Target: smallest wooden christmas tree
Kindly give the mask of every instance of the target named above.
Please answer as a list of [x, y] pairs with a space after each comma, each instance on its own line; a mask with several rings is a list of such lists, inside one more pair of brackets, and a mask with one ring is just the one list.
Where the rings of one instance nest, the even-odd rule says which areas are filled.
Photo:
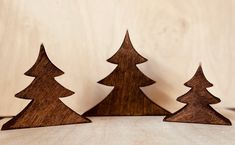
[[24, 128], [39, 127], [61, 125], [82, 123], [86, 123], [90, 122], [90, 120], [78, 114], [74, 111], [65, 105], [59, 98], [66, 97], [75, 93], [65, 88], [56, 81], [54, 77], [60, 76], [65, 73], [55, 66], [49, 59], [47, 55], [43, 45], [41, 46], [38, 58], [36, 62], [31, 69], [26, 72], [25, 75], [35, 77], [32, 83], [26, 88], [14, 96], [19, 98], [32, 100], [25, 109], [24, 109], [17, 115], [3, 125], [2, 130], [15, 129]]
[[189, 87], [192, 89], [190, 91], [180, 97], [177, 98], [177, 101], [188, 104], [183, 107], [183, 108], [172, 114], [164, 118], [164, 121], [174, 122], [195, 123], [207, 124], [224, 125], [231, 125], [231, 122], [226, 118], [214, 110], [209, 104], [215, 104], [220, 102], [220, 99], [212, 95], [206, 88], [212, 87], [213, 85], [205, 78], [201, 65], [200, 65], [196, 73], [193, 77], [192, 79], [185, 83], [185, 86]]

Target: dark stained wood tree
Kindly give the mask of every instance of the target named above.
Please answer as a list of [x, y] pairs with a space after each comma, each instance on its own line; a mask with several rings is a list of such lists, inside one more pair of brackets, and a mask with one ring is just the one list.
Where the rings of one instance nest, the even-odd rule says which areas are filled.
[[220, 99], [212, 95], [206, 88], [212, 87], [213, 85], [208, 81], [204, 75], [201, 65], [200, 65], [192, 79], [185, 83], [185, 86], [190, 87], [190, 91], [183, 95], [177, 98], [177, 101], [188, 104], [183, 107], [183, 108], [172, 114], [165, 117], [164, 121], [174, 122], [195, 123], [207, 124], [224, 125], [231, 125], [231, 122], [226, 118], [214, 110], [210, 105], [211, 104], [215, 104], [220, 102]]
[[128, 30], [123, 42], [120, 48], [114, 56], [107, 60], [108, 62], [113, 63], [118, 65], [112, 73], [102, 80], [97, 83], [103, 84], [109, 86], [114, 86], [114, 88], [108, 96], [102, 101], [90, 110], [84, 113], [84, 116], [130, 116], [151, 115], [162, 115], [171, 114], [167, 111], [153, 102], [144, 94], [140, 88], [146, 86], [156, 83], [154, 81], [146, 76], [137, 68], [136, 64], [145, 63], [147, 60], [139, 54], [136, 51], [133, 47], [129, 37]]
[[2, 130], [15, 129], [24, 128], [39, 127], [50, 126], [71, 124], [82, 123], [86, 123], [90, 122], [90, 120], [78, 114], [64, 104], [59, 98], [69, 96], [75, 93], [65, 88], [57, 82], [54, 78], [65, 73], [55, 66], [49, 59], [46, 53], [43, 45], [41, 45], [40, 52], [38, 58], [36, 62], [30, 70], [25, 73], [25, 75], [30, 76], [35, 78], [31, 84], [27, 88], [15, 95], [16, 97], [24, 99], [28, 99], [32, 100], [25, 109], [18, 114], [9, 121], [3, 125]]

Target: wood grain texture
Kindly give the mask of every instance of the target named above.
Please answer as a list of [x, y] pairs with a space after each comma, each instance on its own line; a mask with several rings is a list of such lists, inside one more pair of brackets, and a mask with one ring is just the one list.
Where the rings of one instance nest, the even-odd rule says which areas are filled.
[[107, 61], [114, 64], [118, 65], [111, 74], [102, 80], [97, 83], [103, 84], [109, 86], [114, 86], [114, 88], [108, 96], [102, 101], [82, 115], [87, 116], [131, 116], [152, 115], [167, 115], [171, 113], [169, 112], [158, 105], [149, 99], [143, 92], [140, 88], [146, 86], [151, 85], [156, 82], [146, 76], [138, 69], [136, 65], [147, 61], [147, 59], [141, 56], [134, 48], [131, 42], [128, 31], [127, 30], [125, 37], [121, 46], [119, 50], [109, 59]]
[[24, 75], [35, 77], [32, 83], [26, 88], [22, 91], [14, 95], [19, 98], [32, 100], [19, 114], [15, 116], [9, 121], [2, 126], [2, 130], [17, 129], [25, 128], [40, 127], [51, 126], [72, 124], [81, 123], [86, 123], [90, 122], [90, 120], [78, 114], [64, 104], [62, 102], [59, 98], [69, 96], [75, 93], [60, 85], [54, 78], [65, 73], [55, 66], [49, 59], [46, 53], [45, 49], [43, 45], [41, 45], [39, 54], [38, 58], [36, 62]]
[[70, 97], [63, 98], [61, 99], [64, 103], [75, 111], [81, 114], [94, 106], [105, 98], [111, 91], [113, 87], [108, 87], [95, 83], [100, 79], [106, 77], [115, 67], [115, 65], [103, 62], [111, 55], [115, 53], [122, 42], [127, 28], [131, 35], [131, 39], [135, 48], [138, 52], [149, 60], [148, 62], [138, 65], [139, 69], [152, 79], [158, 83], [142, 88], [143, 92], [152, 100], [168, 110], [172, 112], [181, 108], [183, 104], [175, 101], [176, 97], [188, 91], [188, 87], [180, 87], [184, 82], [192, 77], [199, 63], [203, 63], [204, 71], [208, 79], [216, 85], [210, 89], [210, 92], [216, 96], [220, 96], [222, 103], [217, 104], [213, 108], [221, 107], [226, 108], [235, 108], [235, 98], [234, 94], [235, 86], [235, 42], [235, 4], [234, 0], [145, 0], [71, 0], [67, 1], [57, 0], [0, 0], [0, 93], [0, 116], [14, 116], [27, 105], [29, 101], [13, 97], [15, 93], [21, 90], [31, 82], [33, 78], [23, 76], [21, 73], [31, 67], [38, 55], [38, 47], [43, 42], [47, 47], [46, 51], [51, 60], [61, 69], [67, 74], [56, 78], [56, 80], [76, 93]]
[[193, 123], [211, 124], [218, 125], [232, 125], [230, 121], [226, 118], [213, 109], [210, 105], [211, 104], [215, 104], [220, 102], [220, 99], [212, 95], [206, 88], [212, 87], [213, 85], [206, 78], [203, 72], [201, 65], [200, 65], [197, 70], [194, 76], [189, 81], [185, 83], [185, 86], [189, 87], [192, 89], [190, 91], [183, 95], [177, 98], [177, 101], [188, 104], [183, 107], [183, 108], [176, 112], [164, 118], [164, 121], [176, 122]]

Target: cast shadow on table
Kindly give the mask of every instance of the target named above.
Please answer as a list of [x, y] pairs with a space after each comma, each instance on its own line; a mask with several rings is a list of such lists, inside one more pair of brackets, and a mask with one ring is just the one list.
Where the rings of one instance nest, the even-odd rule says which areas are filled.
[[[82, 99], [83, 97], [85, 98], [81, 100], [83, 101], [82, 102], [78, 102], [82, 108], [86, 108], [81, 112], [79, 112], [79, 114], [83, 114], [84, 113], [90, 109], [92, 108], [99, 103], [104, 99], [105, 99], [108, 94], [111, 92], [107, 91], [104, 90], [108, 88], [111, 91], [113, 87], [104, 86], [103, 88], [103, 85], [96, 83], [99, 81], [93, 81], [89, 80], [87, 84], [88, 85], [83, 86], [84, 91], [86, 95], [87, 96], [83, 96], [82, 95]], [[95, 87], [95, 88], [92, 92], [91, 90], [91, 86]], [[80, 94], [78, 89], [78, 92], [75, 94]]]
[[143, 90], [147, 97], [151, 100], [165, 109], [169, 111], [169, 104], [171, 104], [173, 103], [171, 102], [175, 100], [171, 100], [169, 95], [166, 94], [165, 91], [160, 88], [159, 89], [159, 84], [165, 84], [164, 80], [158, 79], [155, 84], [152, 84], [155, 86], [147, 86], [152, 88], [149, 89], [146, 87], [140, 89]]
[[224, 110], [228, 110], [224, 112], [223, 113], [224, 117], [225, 116], [232, 121], [235, 120], [235, 114], [234, 116], [235, 111], [235, 107], [223, 107]]
[[[143, 87], [142, 90], [144, 90], [146, 95], [154, 102], [163, 107], [167, 110], [169, 111], [169, 106], [173, 104], [176, 101], [169, 98], [172, 98], [165, 92], [168, 90], [173, 90], [177, 89], [175, 88], [168, 82], [159, 74], [156, 72], [160, 72], [163, 68], [164, 70], [164, 66], [161, 66], [155, 62], [152, 61], [154, 60], [150, 60], [148, 61], [152, 63], [151, 67], [149, 62], [148, 64], [148, 62], [144, 64], [146, 68], [145, 70], [148, 70], [148, 75], [144, 70], [143, 73], [155, 81], [155, 84], [151, 85], [152, 86]], [[177, 77], [179, 77], [178, 75]], [[148, 90], [148, 94], [147, 92]], [[155, 67], [152, 67], [153, 66]]]
[[7, 118], [11, 118], [15, 116], [0, 116], [0, 120]]
[[224, 108], [231, 111], [234, 111], [235, 113], [235, 107], [230, 107], [232, 108]]

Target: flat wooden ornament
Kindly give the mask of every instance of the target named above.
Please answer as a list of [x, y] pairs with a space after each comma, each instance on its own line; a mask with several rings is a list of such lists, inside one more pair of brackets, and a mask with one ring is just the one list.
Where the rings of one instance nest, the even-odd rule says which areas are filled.
[[35, 78], [31, 84], [26, 88], [22, 91], [15, 95], [16, 97], [24, 99], [28, 99], [32, 100], [27, 106], [27, 107], [9, 121], [3, 125], [2, 130], [16, 129], [25, 128], [40, 127], [62, 125], [82, 123], [87, 123], [92, 121], [78, 114], [74, 111], [65, 105], [59, 98], [69, 96], [75, 93], [65, 88], [57, 82], [54, 78], [65, 73], [55, 66], [49, 59], [47, 55], [43, 45], [41, 45], [40, 52], [38, 58], [36, 62], [30, 70], [25, 73], [25, 75], [30, 76]]
[[213, 109], [210, 105], [211, 104], [215, 104], [220, 102], [220, 99], [212, 95], [206, 88], [212, 87], [213, 85], [205, 78], [201, 65], [198, 68], [197, 72], [195, 74], [192, 79], [185, 83], [185, 86], [189, 87], [192, 89], [190, 91], [183, 95], [177, 98], [177, 101], [181, 102], [186, 104], [183, 108], [172, 114], [165, 117], [164, 121], [174, 122], [193, 123], [207, 124], [222, 125], [231, 125], [231, 124], [230, 120], [226, 118]]
[[144, 87], [155, 83], [154, 81], [146, 76], [140, 71], [136, 65], [142, 63], [146, 62], [147, 60], [139, 54], [137, 52], [132, 45], [129, 37], [128, 30], [123, 42], [119, 50], [109, 59], [107, 61], [114, 64], [118, 65], [112, 73], [102, 80], [97, 83], [103, 84], [109, 86], [114, 86], [114, 88], [108, 96], [102, 101], [93, 108], [89, 110], [82, 115], [87, 116], [125, 116], [158, 115], [166, 115], [171, 113], [164, 109], [149, 99], [143, 92], [139, 87]]

